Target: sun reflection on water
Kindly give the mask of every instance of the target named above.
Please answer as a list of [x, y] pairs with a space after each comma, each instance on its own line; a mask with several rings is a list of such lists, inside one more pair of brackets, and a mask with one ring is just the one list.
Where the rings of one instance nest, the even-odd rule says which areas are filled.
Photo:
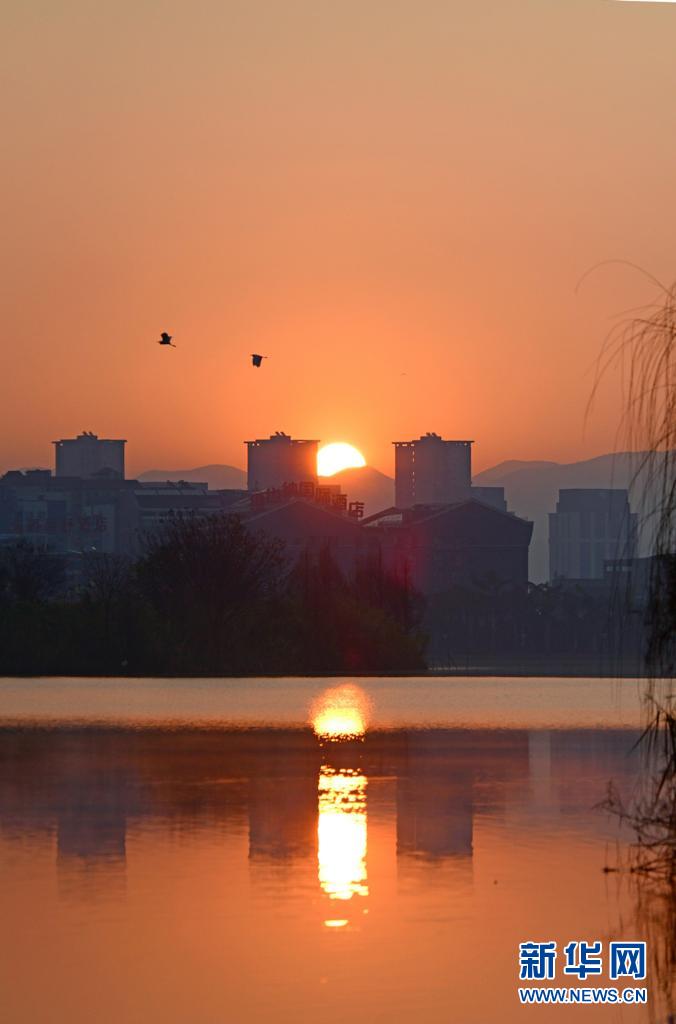
[[330, 899], [348, 901], [355, 895], [368, 896], [366, 860], [367, 846], [366, 777], [351, 769], [336, 770], [327, 765], [321, 767], [319, 782], [318, 863], [319, 883]]
[[363, 690], [352, 684], [344, 684], [324, 691], [314, 702], [311, 709], [310, 716], [315, 733], [322, 740], [338, 741], [363, 738], [365, 734], [369, 715], [369, 700]]
[[[367, 778], [358, 767], [335, 766], [325, 762], [321, 767], [318, 782], [318, 877], [321, 888], [331, 901], [341, 901], [342, 907], [354, 897], [368, 897], [367, 864]], [[315, 733], [321, 742], [345, 743], [345, 754], [349, 754], [351, 741], [364, 739], [369, 715], [369, 700], [363, 690], [351, 683], [325, 690], [313, 703], [310, 715]], [[340, 929], [350, 924], [348, 917], [336, 915], [324, 920], [325, 927]]]

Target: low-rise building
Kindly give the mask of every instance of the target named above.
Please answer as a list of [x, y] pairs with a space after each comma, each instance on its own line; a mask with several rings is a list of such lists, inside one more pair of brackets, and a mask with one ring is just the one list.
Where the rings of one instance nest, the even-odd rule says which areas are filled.
[[248, 529], [254, 532], [260, 532], [283, 541], [288, 559], [293, 562], [306, 553], [313, 556], [325, 551], [329, 552], [338, 566], [348, 575], [353, 571], [357, 559], [368, 541], [355, 518], [335, 507], [300, 497], [291, 497], [284, 501], [261, 509], [252, 508], [243, 518]]
[[230, 510], [233, 505], [247, 497], [248, 492], [242, 489], [222, 490], [210, 490], [207, 483], [190, 482], [180, 481], [176, 482], [168, 481], [161, 483], [140, 483], [135, 481], [134, 495], [138, 511], [138, 525], [139, 541], [155, 531], [171, 518], [182, 515], [201, 516], [216, 515]]
[[0, 542], [10, 544], [24, 541], [62, 555], [97, 553], [134, 557], [141, 551], [145, 537], [157, 530], [164, 522], [178, 515], [203, 516], [223, 513], [248, 494], [243, 490], [210, 490], [206, 484], [165, 482], [148, 484], [114, 477], [76, 478], [52, 476], [49, 470], [11, 471], [0, 478]]
[[61, 554], [92, 552], [111, 554], [132, 555], [135, 549], [137, 529], [137, 508], [133, 492], [134, 482], [115, 477], [88, 478], [72, 477], [53, 477], [48, 470], [26, 472], [12, 471], [0, 478], [0, 535], [5, 542], [22, 540]]
[[488, 579], [525, 587], [528, 582], [528, 550], [533, 528], [532, 523], [473, 499], [455, 505], [417, 506], [410, 509], [391, 508], [363, 520], [362, 530], [370, 532], [377, 539], [381, 549], [384, 565], [399, 576], [406, 576], [414, 586], [424, 594], [440, 593], [457, 584], [476, 585]]

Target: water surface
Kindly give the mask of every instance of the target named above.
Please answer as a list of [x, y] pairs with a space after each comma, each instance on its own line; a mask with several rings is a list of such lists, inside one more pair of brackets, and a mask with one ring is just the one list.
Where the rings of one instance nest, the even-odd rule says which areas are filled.
[[632, 896], [620, 876], [602, 871], [615, 862], [624, 838], [614, 820], [595, 808], [611, 779], [628, 795], [637, 784], [639, 763], [632, 747], [641, 724], [637, 684], [628, 681], [444, 679], [306, 680], [0, 680], [0, 1018], [3, 1022], [217, 1024], [224, 1022], [477, 1022], [579, 1018], [644, 1021], [647, 1013], [639, 1008], [521, 1008], [516, 1000], [518, 943], [527, 939], [641, 939]]

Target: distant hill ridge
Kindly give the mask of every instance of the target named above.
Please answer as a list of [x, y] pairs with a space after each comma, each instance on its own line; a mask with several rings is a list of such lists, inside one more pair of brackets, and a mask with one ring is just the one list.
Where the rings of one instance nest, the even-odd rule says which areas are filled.
[[247, 476], [244, 470], [229, 465], [217, 464], [212, 464], [191, 469], [175, 470], [148, 470], [138, 475], [137, 479], [143, 482], [153, 483], [167, 481], [206, 482], [211, 489], [241, 489], [247, 487]]
[[[345, 470], [330, 477], [320, 477], [320, 482], [339, 484], [344, 492], [353, 500], [364, 501], [369, 512], [376, 512], [391, 505], [394, 499], [394, 480], [374, 468], [367, 466]], [[137, 476], [141, 482], [154, 483], [167, 481], [206, 482], [211, 489], [239, 489], [247, 487], [247, 476], [245, 471], [229, 465], [213, 464], [192, 469], [174, 470], [147, 470]]]
[[344, 470], [329, 477], [319, 479], [328, 484], [339, 484], [350, 501], [360, 501], [364, 503], [366, 515], [377, 512], [394, 504], [394, 479], [370, 466], [363, 466]]
[[[559, 466], [560, 464], [553, 461], [506, 460], [494, 466], [475, 475], [473, 482], [485, 486], [494, 486], [493, 481], [502, 480], [511, 475], [524, 469], [531, 470]], [[495, 483], [496, 487], [503, 485]]]

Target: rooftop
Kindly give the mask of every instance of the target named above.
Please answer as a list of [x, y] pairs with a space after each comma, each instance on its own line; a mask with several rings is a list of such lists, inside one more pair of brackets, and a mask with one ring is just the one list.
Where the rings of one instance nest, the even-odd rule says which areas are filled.
[[427, 432], [419, 437], [421, 438], [405, 441], [395, 441], [391, 442], [396, 446], [401, 445], [413, 445], [428, 441], [434, 441], [439, 442], [445, 445], [461, 445], [465, 446], [473, 444], [474, 440], [460, 439], [455, 439], [445, 440], [439, 435], [433, 432]]
[[278, 431], [266, 438], [260, 438], [253, 440], [243, 442], [248, 445], [257, 445], [266, 444], [270, 442], [285, 442], [289, 444], [299, 445], [310, 444], [320, 444], [319, 439], [296, 439], [282, 431]]

